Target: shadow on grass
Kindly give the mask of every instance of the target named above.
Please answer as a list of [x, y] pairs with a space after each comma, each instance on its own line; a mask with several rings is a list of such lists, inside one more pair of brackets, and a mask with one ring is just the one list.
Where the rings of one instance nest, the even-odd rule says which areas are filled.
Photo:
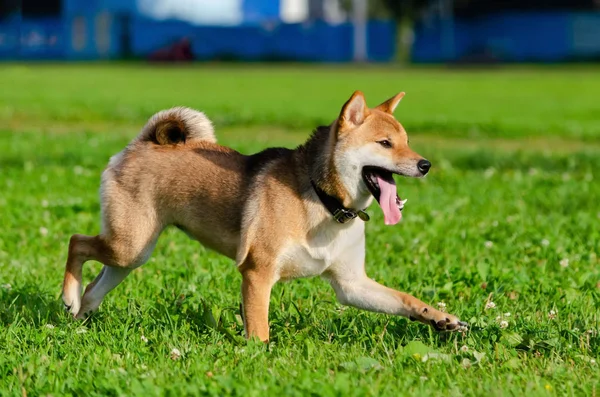
[[[271, 311], [270, 325], [272, 340], [278, 341], [310, 339], [343, 345], [360, 345], [367, 350], [379, 347], [384, 339], [387, 344], [393, 344], [396, 348], [415, 340], [423, 340], [442, 345], [449, 343], [452, 339], [449, 333], [440, 333], [433, 331], [426, 325], [410, 321], [402, 317], [376, 313], [349, 307], [344, 307], [330, 301], [315, 301], [311, 306], [299, 309], [292, 303], [288, 302], [288, 309]], [[289, 309], [294, 306], [294, 310]]]
[[192, 332], [198, 335], [205, 335], [215, 333], [220, 334], [233, 343], [238, 344], [243, 342], [243, 325], [234, 317], [239, 316], [239, 309], [235, 307], [224, 307], [217, 304], [210, 304], [202, 298], [196, 299], [189, 299], [182, 295], [175, 297], [168, 293], [164, 293], [149, 305], [147, 301], [141, 305], [134, 299], [130, 300], [126, 308], [110, 307], [110, 302], [105, 302], [100, 308], [84, 321], [91, 323], [101, 323], [110, 317], [114, 321], [126, 322], [131, 329], [142, 328], [149, 332], [168, 330], [175, 332]]
[[54, 295], [44, 291], [40, 291], [39, 286], [32, 283], [28, 283], [16, 287], [8, 288], [0, 288], [0, 324], [6, 326], [20, 321], [36, 326], [59, 322], [63, 315], [64, 309], [61, 301]]
[[[427, 325], [411, 322], [404, 318], [359, 311], [358, 309], [351, 309], [350, 313], [342, 315], [335, 313], [315, 324], [315, 329], [320, 339], [345, 345], [361, 344], [365, 349], [371, 349], [380, 345], [383, 340], [393, 344], [396, 348], [415, 340], [431, 340], [432, 334]], [[433, 333], [433, 338], [436, 338], [437, 333]]]
[[[311, 306], [300, 309], [291, 301], [285, 305], [275, 304], [269, 313], [270, 342], [285, 344], [307, 339], [326, 341], [344, 345], [361, 345], [368, 350], [379, 346], [384, 338], [398, 347], [415, 340], [427, 341], [435, 346], [441, 346], [454, 343], [456, 333], [442, 333], [434, 331], [428, 326], [417, 322], [412, 322], [405, 318], [372, 313], [347, 307], [341, 313], [337, 305], [326, 301], [315, 301]], [[177, 322], [187, 324], [198, 333], [216, 332], [237, 345], [245, 343], [243, 325], [234, 316], [242, 314], [238, 308], [225, 308], [203, 301], [199, 304], [190, 305], [177, 301], [160, 307], [159, 311], [164, 316], [177, 318]]]
[[[429, 327], [403, 319], [382, 315], [375, 317], [367, 312], [349, 308], [341, 311], [338, 306], [330, 302], [316, 301], [311, 306], [300, 309], [292, 303], [272, 309], [270, 313], [271, 341], [285, 344], [304, 339], [310, 339], [353, 345], [359, 344], [368, 349], [374, 348], [379, 344], [386, 333], [388, 342], [393, 339], [393, 345], [404, 345], [413, 340], [428, 340], [436, 344], [445, 344], [452, 340], [448, 334], [431, 333]], [[134, 322], [131, 326], [143, 325], [145, 329], [180, 328], [188, 328], [199, 334], [215, 332], [223, 336], [235, 345], [245, 344], [243, 328], [238, 307], [223, 307], [201, 299], [191, 302], [180, 297], [175, 299], [161, 299], [150, 307], [143, 308], [136, 305], [130, 306], [124, 313], [113, 313], [112, 316], [139, 319], [139, 324]], [[0, 288], [0, 325], [5, 327], [17, 323], [22, 323], [32, 327], [61, 323], [66, 319], [62, 302], [56, 295], [40, 290], [38, 285], [30, 282], [10, 289]], [[101, 309], [86, 321], [95, 322], [105, 320], [106, 312]], [[148, 316], [153, 320], [147, 321]]]

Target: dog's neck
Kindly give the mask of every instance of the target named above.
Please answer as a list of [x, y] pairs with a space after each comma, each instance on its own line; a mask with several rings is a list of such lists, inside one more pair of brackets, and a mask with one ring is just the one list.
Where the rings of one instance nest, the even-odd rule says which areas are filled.
[[325, 193], [330, 196], [338, 200], [342, 206], [349, 209], [360, 210], [365, 208], [356, 202], [358, 201], [366, 201], [362, 198], [355, 198], [351, 197], [340, 178], [334, 162], [334, 152], [336, 141], [333, 126], [323, 126], [317, 128], [306, 143], [302, 145], [299, 149], [303, 154], [303, 160], [307, 168], [309, 179]]

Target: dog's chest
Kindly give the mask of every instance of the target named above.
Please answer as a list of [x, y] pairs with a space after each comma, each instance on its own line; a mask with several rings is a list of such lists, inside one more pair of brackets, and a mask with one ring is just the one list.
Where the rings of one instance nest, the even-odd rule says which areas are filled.
[[358, 218], [350, 225], [341, 227], [336, 224], [331, 227], [324, 227], [303, 243], [294, 243], [287, 246], [279, 256], [278, 261], [279, 278], [284, 279], [291, 279], [301, 277], [308, 277], [320, 275], [333, 265], [353, 261], [360, 262], [364, 261], [364, 224]]

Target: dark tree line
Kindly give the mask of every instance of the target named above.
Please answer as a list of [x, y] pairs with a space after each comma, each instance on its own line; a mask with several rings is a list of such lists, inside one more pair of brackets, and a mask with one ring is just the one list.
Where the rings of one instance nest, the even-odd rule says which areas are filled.
[[[557, 10], [590, 10], [600, 8], [600, 3], [595, 0], [453, 0], [454, 14], [460, 16], [474, 16], [503, 11], [534, 11]], [[430, 0], [376, 0], [370, 2], [371, 7], [382, 8], [391, 16], [397, 19], [401, 19], [405, 17], [414, 17], [418, 12], [435, 3]]]
[[[585, 10], [598, 9], [600, 5], [600, 0], [453, 0], [454, 14], [458, 16], [474, 16], [503, 11], [532, 11], [555, 10]], [[434, 4], [436, 0], [368, 0], [370, 17], [379, 18], [387, 18], [391, 17], [399, 20], [405, 18], [415, 18], [420, 11]], [[16, 12], [29, 17], [60, 14], [61, 0], [0, 0], [0, 17], [8, 15]], [[313, 10], [321, 9], [313, 17], [322, 17], [322, 8], [323, 0], [309, 0], [309, 5]], [[345, 10], [350, 10], [352, 0], [342, 0]]]
[[10, 15], [16, 14], [25, 17], [37, 17], [56, 16], [60, 15], [61, 9], [61, 0], [0, 0], [0, 18]]

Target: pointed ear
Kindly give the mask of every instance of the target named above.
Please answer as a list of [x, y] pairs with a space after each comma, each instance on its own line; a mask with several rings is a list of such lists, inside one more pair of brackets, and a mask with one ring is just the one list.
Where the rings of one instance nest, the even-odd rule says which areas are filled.
[[385, 112], [391, 114], [393, 114], [397, 106], [406, 93], [402, 92], [384, 102], [375, 108], [377, 109]]
[[340, 128], [348, 128], [357, 127], [363, 123], [368, 114], [368, 110], [363, 93], [359, 91], [355, 91], [351, 97], [344, 105], [341, 111], [339, 119]]

